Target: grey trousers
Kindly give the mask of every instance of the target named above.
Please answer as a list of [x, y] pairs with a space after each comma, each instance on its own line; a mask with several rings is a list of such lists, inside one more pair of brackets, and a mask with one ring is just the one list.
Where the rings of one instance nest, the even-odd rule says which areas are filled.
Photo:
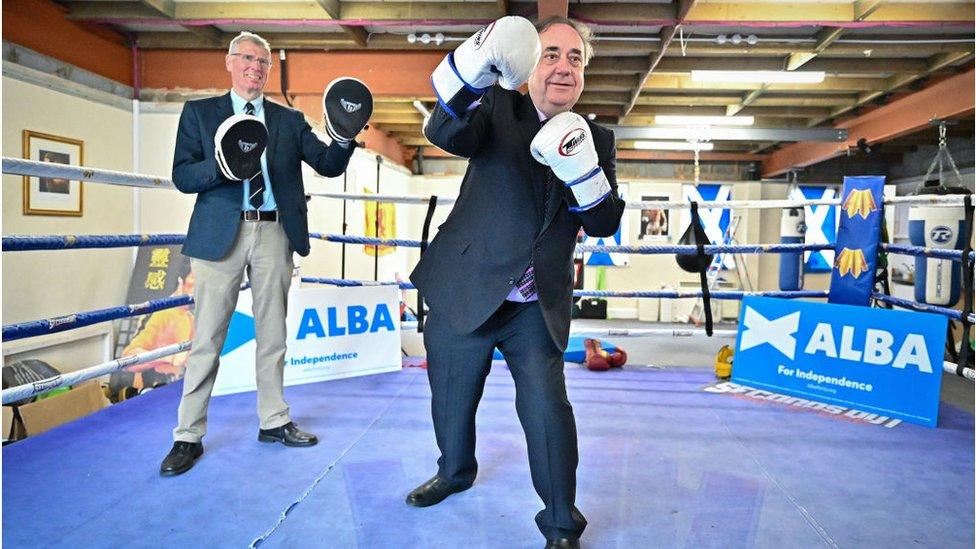
[[290, 422], [289, 408], [283, 398], [283, 376], [286, 345], [286, 321], [287, 299], [293, 268], [293, 252], [280, 222], [241, 222], [236, 241], [226, 256], [217, 262], [192, 258], [191, 263], [195, 279], [195, 331], [184, 377], [183, 393], [178, 415], [178, 424], [173, 433], [176, 441], [200, 442], [207, 429], [207, 410], [217, 373], [220, 354], [237, 301], [245, 271], [251, 284], [256, 336], [256, 353], [255, 360], [258, 414], [262, 430], [275, 428]]

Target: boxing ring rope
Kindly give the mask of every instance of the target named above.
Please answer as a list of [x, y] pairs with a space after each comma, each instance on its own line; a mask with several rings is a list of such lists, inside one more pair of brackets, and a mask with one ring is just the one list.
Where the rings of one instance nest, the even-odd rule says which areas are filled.
[[[180, 296], [147, 302], [3, 326], [3, 340], [7, 341], [77, 328], [100, 322], [138, 315], [192, 303], [192, 296]], [[48, 163], [3, 156], [2, 169], [5, 174], [39, 177], [58, 177], [86, 182], [145, 188], [176, 188], [169, 179], [117, 171]], [[2, 237], [2, 251], [19, 251], [106, 248], [182, 244], [186, 235], [162, 234], [158, 235], [67, 235]], [[2, 399], [4, 404], [153, 360], [188, 350], [191, 342], [186, 341], [147, 352], [121, 358], [64, 375], [4, 390]], [[823, 205], [840, 206], [840, 199], [815, 199], [811, 200], [768, 200], [702, 201], [697, 204], [702, 208], [743, 209], [781, 209]], [[792, 253], [833, 249], [833, 244], [768, 244], [764, 245], [705, 245], [704, 253]], [[455, 202], [453, 197], [374, 195], [351, 193], [309, 193], [309, 196], [347, 200], [411, 204], [426, 204], [433, 199], [442, 204]], [[699, 253], [696, 246], [669, 246], [577, 246], [577, 252], [693, 255]], [[311, 233], [310, 237], [333, 242], [381, 246], [421, 247], [421, 240], [385, 239]], [[918, 196], [884, 197], [883, 204], [964, 206], [965, 195], [924, 195]], [[576, 290], [574, 297], [626, 297], [693, 298], [702, 296], [702, 291], [679, 292], [675, 291], [621, 292]], [[880, 245], [887, 253], [963, 261], [962, 251], [887, 244]], [[881, 294], [873, 294], [877, 301], [917, 310], [936, 313], [972, 323], [976, 315], [970, 314], [965, 318], [960, 311], [908, 301]], [[670, 335], [677, 337], [704, 335], [704, 331], [663, 329], [613, 330], [583, 331], [579, 335], [595, 334], [622, 337], [640, 337], [650, 335]], [[710, 293], [717, 299], [740, 299], [747, 295], [822, 298], [827, 296], [823, 291], [761, 292], [726, 291]], [[665, 208], [686, 209], [692, 207], [690, 201], [644, 201], [627, 203], [627, 209]], [[397, 284], [308, 277], [303, 282], [350, 286]], [[960, 374], [970, 380], [976, 380], [973, 370], [944, 362], [944, 371]], [[735, 330], [718, 330], [718, 337], [735, 337]], [[413, 288], [409, 283], [399, 283], [401, 289]]]
[[964, 317], [963, 312], [955, 309], [951, 309], [934, 305], [920, 303], [878, 293], [872, 293], [872, 298], [878, 301], [906, 308], [913, 309], [917, 311], [935, 313], [943, 315], [954, 320], [967, 321], [970, 323], [976, 323], [976, 314], [971, 313]]
[[[703, 296], [701, 290], [693, 291], [658, 290], [654, 291], [616, 291], [594, 290], [573, 290], [573, 297], [646, 298], [699, 298]], [[747, 296], [779, 297], [786, 298], [827, 298], [827, 292], [811, 290], [787, 291], [733, 291], [713, 291], [709, 293], [714, 299], [740, 300]], [[301, 282], [349, 287], [354, 286], [373, 286], [396, 285], [402, 290], [416, 289], [412, 283], [404, 282], [380, 282], [310, 277], [302, 277]]]
[[[2, 236], [2, 251], [27, 251], [126, 247], [182, 244], [185, 238], [183, 234], [156, 234], [152, 235], [70, 235]], [[833, 249], [834, 244], [789, 244], [775, 243], [751, 245], [704, 245], [704, 252], [708, 254], [723, 253], [792, 253]], [[661, 254], [692, 255], [697, 254], [697, 247], [688, 245], [611, 246], [578, 245], [575, 251], [590, 253], [628, 253], [648, 255]], [[380, 246], [420, 247], [422, 241], [407, 239], [387, 239], [318, 233], [310, 233], [310, 238], [332, 242]], [[917, 246], [882, 244], [882, 248], [892, 254], [920, 256], [957, 261], [962, 260], [962, 250], [935, 249]], [[970, 252], [970, 259], [976, 259], [976, 252]]]
[[[193, 296], [184, 295], [147, 301], [142, 303], [125, 305], [103, 309], [76, 313], [46, 319], [42, 319], [7, 325], [2, 326], [2, 341], [6, 342], [48, 334], [71, 330], [103, 322], [146, 314], [195, 303]], [[240, 288], [241, 292], [250, 288], [250, 283], [243, 283]]]
[[[57, 177], [87, 182], [136, 187], [161, 188], [176, 188], [170, 179], [133, 173], [79, 166], [72, 166], [8, 157], [2, 157], [2, 170], [4, 174], [38, 177]], [[840, 206], [840, 199], [816, 199], [794, 200], [783, 199], [779, 200], [756, 200], [702, 201], [698, 203], [700, 208], [760, 209], [781, 209], [823, 205]], [[377, 195], [353, 193], [307, 193], [311, 196], [336, 199], [409, 204], [422, 204], [430, 201], [431, 196]], [[960, 206], [964, 204], [964, 195], [925, 195], [913, 196], [884, 197], [884, 204]], [[667, 208], [672, 209], [690, 209], [690, 201], [643, 201], [627, 203], [627, 209]], [[456, 198], [437, 196], [438, 204], [452, 203]]]
[[47, 392], [63, 386], [79, 383], [133, 366], [189, 350], [192, 342], [188, 340], [142, 353], [120, 358], [83, 369], [30, 383], [9, 388], [2, 391], [2, 401], [4, 405]]
[[104, 248], [135, 247], [183, 244], [186, 235], [180, 234], [157, 234], [155, 235], [55, 235], [33, 236], [2, 236], [2, 251], [27, 251]]
[[[2, 404], [5, 405], [51, 391], [57, 388], [82, 382], [133, 366], [189, 350], [191, 346], [191, 341], [185, 341], [135, 355], [120, 358], [73, 372], [2, 390]], [[605, 335], [620, 337], [670, 334], [676, 337], [690, 337], [705, 334], [694, 330], [609, 330], [608, 332], [598, 331], [583, 331], [578, 334], [582, 336], [597, 337]], [[718, 337], [727, 338], [734, 338], [737, 333], [733, 330], [718, 330], [713, 333]], [[964, 367], [961, 376], [971, 381], [976, 381], [976, 371]], [[943, 361], [943, 371], [953, 374], [957, 374], [957, 366], [951, 362]]]
[[2, 157], [2, 170], [4, 174], [38, 177], [63, 178], [72, 180], [130, 187], [175, 189], [174, 185], [170, 179], [139, 174], [79, 166], [73, 166], [8, 157]]

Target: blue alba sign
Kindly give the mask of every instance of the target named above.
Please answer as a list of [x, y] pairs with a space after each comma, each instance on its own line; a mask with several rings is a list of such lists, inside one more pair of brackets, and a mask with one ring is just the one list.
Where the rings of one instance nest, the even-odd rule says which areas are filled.
[[947, 318], [934, 314], [751, 296], [742, 301], [732, 379], [740, 384], [847, 406], [933, 427], [937, 421]]

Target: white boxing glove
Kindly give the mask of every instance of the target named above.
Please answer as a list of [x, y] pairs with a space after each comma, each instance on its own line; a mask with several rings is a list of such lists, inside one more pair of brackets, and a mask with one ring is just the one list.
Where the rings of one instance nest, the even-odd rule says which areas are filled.
[[521, 16], [507, 16], [499, 19], [480, 30], [464, 42], [453, 52], [448, 54], [435, 70], [431, 77], [434, 88], [440, 102], [455, 117], [472, 103], [476, 101], [496, 82], [506, 89], [514, 90], [527, 81], [541, 56], [541, 43], [533, 24]]
[[590, 128], [584, 118], [572, 112], [563, 112], [549, 119], [532, 140], [530, 150], [534, 158], [539, 162], [550, 167], [554, 173], [572, 192], [578, 205], [570, 207], [570, 211], [584, 211], [594, 207], [605, 199], [611, 192], [611, 186], [599, 163]]

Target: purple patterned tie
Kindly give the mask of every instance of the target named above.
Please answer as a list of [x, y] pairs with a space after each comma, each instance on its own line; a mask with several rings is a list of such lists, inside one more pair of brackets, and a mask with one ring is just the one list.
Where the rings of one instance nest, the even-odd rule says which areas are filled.
[[[528, 299], [537, 293], [534, 272], [534, 262], [531, 262], [522, 277], [518, 280], [517, 285], [519, 292], [524, 299]], [[546, 170], [545, 188], [542, 215], [542, 223], [544, 223], [548, 210], [548, 203], [551, 196], [554, 175], [551, 169]]]

